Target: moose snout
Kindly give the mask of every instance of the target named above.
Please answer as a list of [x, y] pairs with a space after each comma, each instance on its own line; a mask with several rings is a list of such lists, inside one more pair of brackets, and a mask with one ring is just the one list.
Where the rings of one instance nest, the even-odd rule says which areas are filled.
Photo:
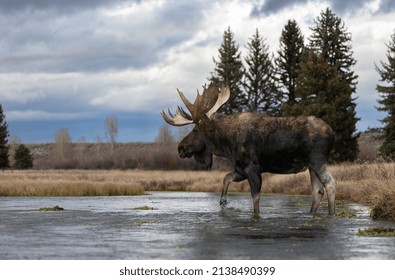
[[182, 158], [187, 158], [185, 157], [189, 158], [192, 157], [193, 153], [190, 151], [189, 150], [187, 147], [183, 146], [179, 146], [178, 149], [179, 156]]
[[185, 158], [186, 156], [186, 155], [185, 151], [181, 150], [179, 151], [179, 155], [181, 158]]

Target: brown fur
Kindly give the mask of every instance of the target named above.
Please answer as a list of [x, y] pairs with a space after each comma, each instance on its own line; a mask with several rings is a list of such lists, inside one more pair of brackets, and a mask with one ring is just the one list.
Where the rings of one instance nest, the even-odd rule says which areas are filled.
[[[254, 207], [254, 212], [259, 213], [259, 196], [262, 181], [261, 173], [266, 172], [286, 174], [299, 172], [310, 168], [313, 199], [311, 212], [315, 214], [325, 189], [328, 193], [329, 209], [329, 214], [334, 215], [335, 182], [327, 167], [327, 163], [330, 151], [333, 145], [333, 132], [325, 122], [315, 117], [278, 118], [266, 117], [262, 114], [255, 112], [248, 112], [229, 116], [216, 113], [208, 120], [199, 122], [190, 133], [179, 143], [179, 153], [181, 157], [190, 157], [197, 154], [201, 158], [211, 158], [212, 154], [228, 158], [235, 169], [225, 177], [223, 191], [221, 198], [221, 205], [225, 205], [227, 201], [226, 196], [229, 184], [233, 181], [241, 181], [247, 179], [250, 184]], [[202, 157], [203, 153], [207, 156]]]
[[334, 140], [334, 136], [330, 127], [323, 121], [312, 116], [308, 117], [277, 118], [267, 117], [257, 112], [249, 112], [226, 116], [215, 112], [231, 97], [229, 87], [223, 87], [220, 91], [218, 86], [212, 83], [209, 87], [205, 87], [202, 95], [198, 94], [193, 104], [186, 99], [182, 92], [178, 93], [191, 114], [187, 114], [180, 106], [174, 116], [169, 110], [169, 117], [162, 110], [162, 116], [169, 124], [179, 126], [195, 123], [195, 127], [180, 143], [178, 149], [181, 158], [194, 156], [197, 161], [206, 164], [207, 168], [211, 167], [213, 154], [222, 157], [226, 157], [233, 166], [233, 171], [226, 175], [224, 179], [220, 205], [227, 205], [227, 193], [230, 182], [248, 180], [253, 201], [254, 212], [259, 213], [260, 192], [262, 183], [261, 173], [266, 172], [285, 174], [300, 172], [309, 168], [311, 179], [313, 201], [310, 211], [315, 214], [326, 189], [328, 196], [328, 211], [331, 216], [335, 213], [335, 181], [327, 168], [327, 163]]

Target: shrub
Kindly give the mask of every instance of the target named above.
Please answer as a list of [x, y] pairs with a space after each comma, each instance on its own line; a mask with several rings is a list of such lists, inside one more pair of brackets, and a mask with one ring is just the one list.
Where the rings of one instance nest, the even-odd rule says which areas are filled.
[[22, 145], [19, 145], [15, 151], [14, 158], [15, 164], [14, 162], [14, 167], [17, 169], [28, 169], [33, 167], [33, 156], [32, 156], [30, 151], [25, 145], [21, 144]]

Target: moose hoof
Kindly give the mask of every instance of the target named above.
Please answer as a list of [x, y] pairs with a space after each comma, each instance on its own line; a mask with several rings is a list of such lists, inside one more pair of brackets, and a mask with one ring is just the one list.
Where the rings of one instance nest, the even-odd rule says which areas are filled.
[[225, 207], [228, 203], [226, 199], [221, 198], [220, 202], [220, 206], [223, 207]]

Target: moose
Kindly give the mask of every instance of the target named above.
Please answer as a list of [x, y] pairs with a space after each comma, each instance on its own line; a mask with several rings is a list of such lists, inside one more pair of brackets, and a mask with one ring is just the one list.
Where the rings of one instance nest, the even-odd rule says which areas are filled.
[[334, 141], [334, 134], [331, 128], [322, 120], [313, 116], [285, 117], [269, 117], [259, 112], [244, 112], [231, 115], [227, 115], [217, 112], [230, 98], [230, 90], [228, 86], [219, 87], [216, 83], [210, 83], [208, 87], [203, 85], [203, 94], [197, 92], [197, 96], [193, 104], [185, 97], [184, 93], [177, 89], [181, 99], [189, 112], [178, 106], [175, 115], [168, 109], [168, 116], [164, 111], [160, 112], [164, 120], [169, 124], [175, 126], [182, 126], [195, 123], [193, 130], [178, 144], [178, 153], [181, 158], [189, 158], [194, 156], [195, 160], [206, 165], [207, 169], [212, 166], [213, 155], [228, 158], [234, 170], [224, 177], [220, 205], [224, 207], [227, 203], [227, 194], [230, 183], [248, 180], [253, 203], [254, 214], [258, 214], [262, 181], [262, 173], [266, 172], [280, 174], [298, 173], [309, 169], [311, 183], [312, 203], [310, 211], [314, 216], [325, 192], [327, 193], [329, 215], [335, 215], [335, 197], [336, 183], [328, 168], [327, 164]]

